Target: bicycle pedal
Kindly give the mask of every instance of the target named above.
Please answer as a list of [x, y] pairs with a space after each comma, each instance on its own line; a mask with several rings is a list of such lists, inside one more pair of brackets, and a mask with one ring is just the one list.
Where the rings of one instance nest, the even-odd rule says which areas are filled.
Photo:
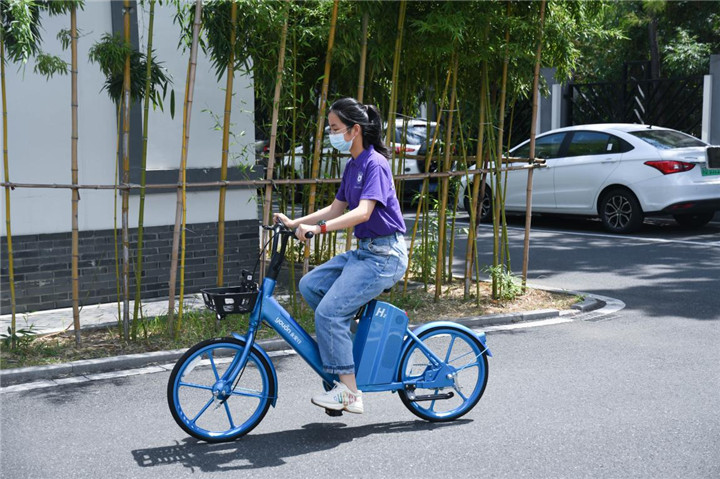
[[325, 409], [325, 413], [330, 416], [335, 417], [341, 416], [343, 415], [343, 411], [341, 410], [334, 410], [326, 408]]

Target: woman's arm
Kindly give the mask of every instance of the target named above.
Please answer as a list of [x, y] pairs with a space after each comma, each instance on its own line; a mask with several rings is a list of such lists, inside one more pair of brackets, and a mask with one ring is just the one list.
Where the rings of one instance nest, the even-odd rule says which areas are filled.
[[[342, 213], [347, 204], [336, 200], [330, 206], [308, 216], [301, 218], [302, 222], [296, 225], [296, 235], [299, 239], [304, 240], [306, 232], [312, 232], [317, 235], [321, 233], [320, 227], [316, 224], [312, 222], [317, 214], [317, 220], [326, 219], [326, 232], [349, 228], [361, 223], [368, 221], [376, 205], [376, 201], [364, 199], [360, 201], [356, 208], [342, 215]], [[327, 218], [318, 214], [326, 209], [330, 209]], [[343, 209], [338, 211], [341, 206]]]
[[321, 220], [327, 221], [342, 215], [347, 207], [347, 203], [336, 199], [331, 204], [311, 214], [292, 220], [282, 213], [276, 213], [273, 215], [275, 221], [281, 221], [286, 226], [290, 228], [295, 228], [301, 224], [309, 225], [311, 224], [315, 224]]

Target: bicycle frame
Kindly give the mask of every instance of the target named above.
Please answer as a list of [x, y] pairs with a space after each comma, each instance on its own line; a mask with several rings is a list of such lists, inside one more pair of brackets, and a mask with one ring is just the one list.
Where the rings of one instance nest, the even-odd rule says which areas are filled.
[[[288, 239], [287, 232], [280, 233], [278, 229], [272, 241], [273, 252], [268, 274], [264, 279], [259, 292], [259, 298], [250, 316], [248, 330], [245, 336], [233, 333], [237, 339], [245, 341], [246, 346], [242, 353], [234, 358], [222, 379], [227, 382], [241, 375], [253, 346], [260, 349], [255, 343], [255, 336], [263, 321], [275, 330], [307, 363], [327, 384], [331, 385], [337, 376], [324, 371], [317, 343], [276, 300], [273, 295], [276, 284], [276, 279], [283, 261]], [[435, 367], [420, 378], [411, 381], [399, 382], [394, 377], [391, 382], [358, 384], [359, 388], [367, 392], [395, 391], [411, 386], [423, 388], [440, 388], [452, 386], [454, 369], [433, 353], [418, 337], [427, 326], [417, 329], [417, 335], [406, 326], [403, 339], [397, 350], [396, 362], [400, 360], [408, 349], [415, 343]], [[370, 317], [362, 316], [369, 321], [378, 309], [384, 312], [388, 308], [398, 309], [388, 303], [374, 301], [368, 304], [374, 309], [370, 310]], [[479, 335], [455, 323], [434, 322], [434, 326], [446, 324], [465, 329], [470, 333], [479, 337], [483, 345], [486, 345], [484, 332]], [[486, 346], [482, 354], [492, 355]]]

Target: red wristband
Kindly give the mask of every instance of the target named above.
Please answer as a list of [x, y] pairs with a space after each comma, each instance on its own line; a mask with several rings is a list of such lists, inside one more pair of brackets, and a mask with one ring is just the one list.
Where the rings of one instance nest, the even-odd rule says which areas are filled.
[[322, 235], [323, 234], [327, 233], [327, 227], [325, 222], [322, 222], [319, 224]]

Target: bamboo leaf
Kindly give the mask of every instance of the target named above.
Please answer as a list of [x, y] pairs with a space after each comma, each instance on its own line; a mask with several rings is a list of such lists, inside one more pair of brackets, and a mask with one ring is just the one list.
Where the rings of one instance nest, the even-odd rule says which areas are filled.
[[174, 88], [172, 91], [171, 89], [170, 102], [170, 112], [171, 118], [175, 119], [174, 118], [175, 114], [175, 104], [176, 106], [175, 97], [175, 93]]

